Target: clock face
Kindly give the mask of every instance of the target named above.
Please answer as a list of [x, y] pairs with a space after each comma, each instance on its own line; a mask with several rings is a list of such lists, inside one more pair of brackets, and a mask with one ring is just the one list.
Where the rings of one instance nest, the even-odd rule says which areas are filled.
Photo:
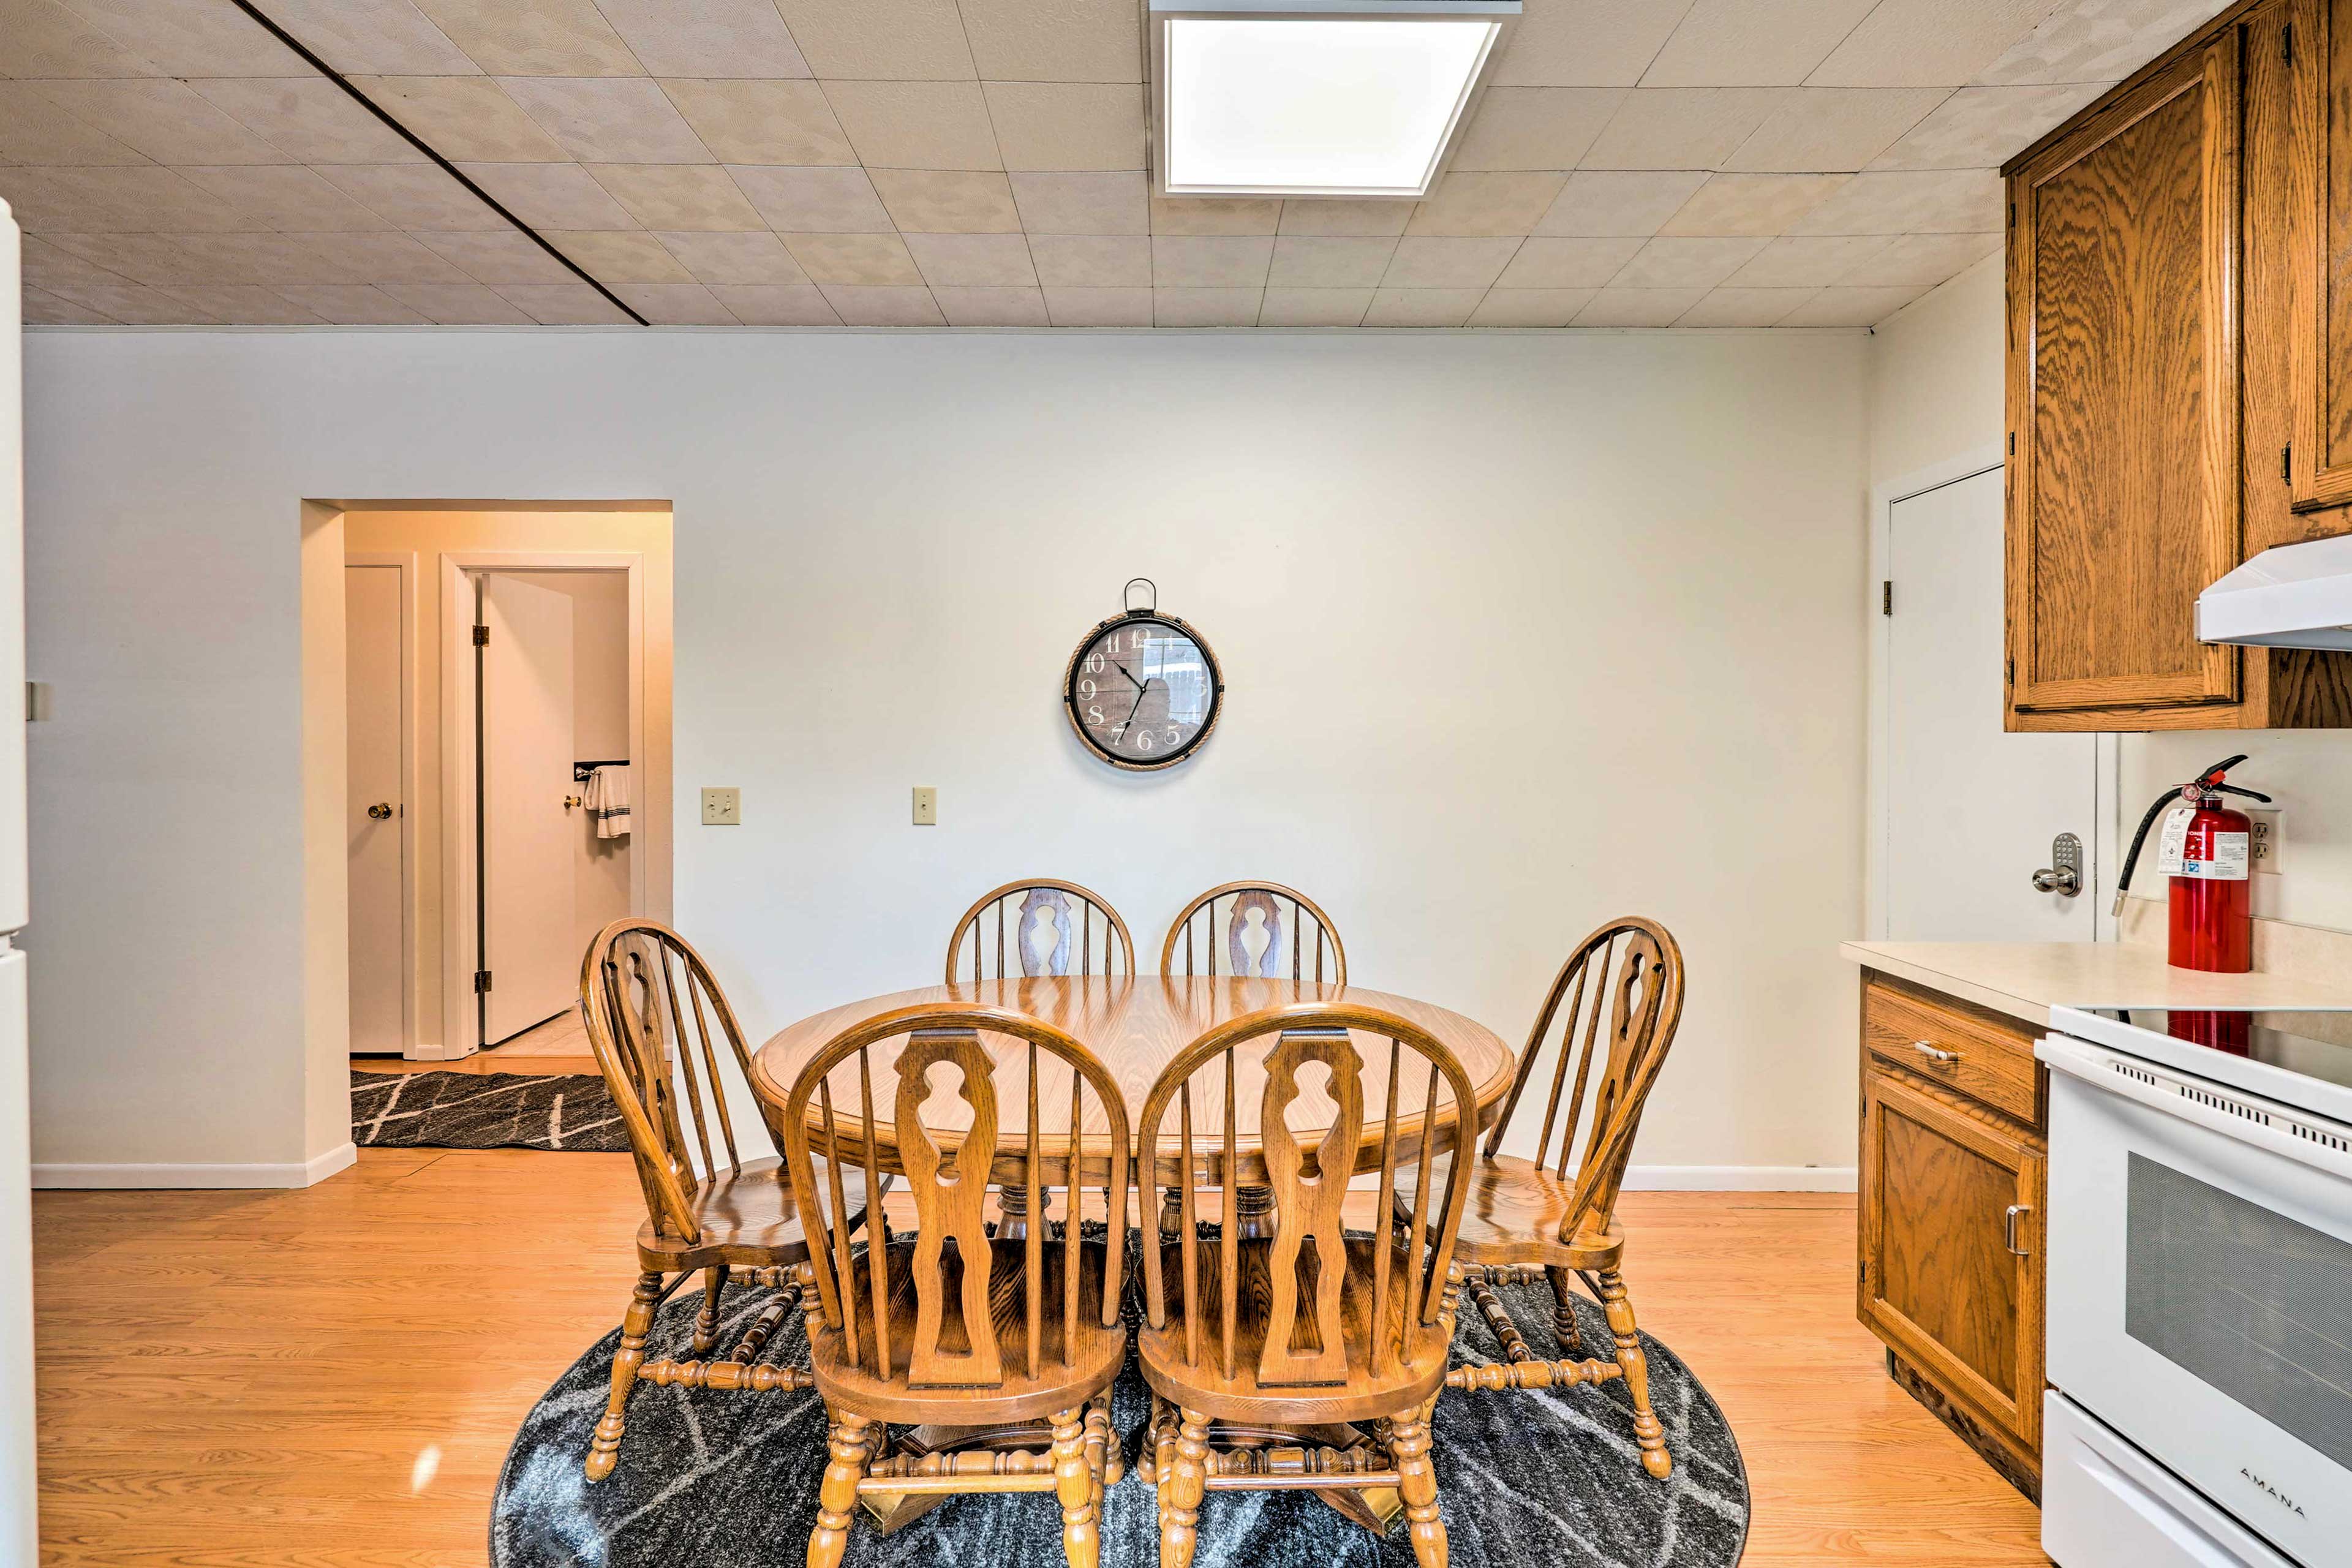
[[1221, 700], [1222, 682], [1213, 658], [1188, 626], [1176, 618], [1146, 613], [1119, 617], [1097, 626], [1073, 656], [1066, 683], [1066, 704], [1077, 734], [1089, 748], [1113, 764], [1132, 769], [1161, 768], [1187, 757], [1213, 728]]

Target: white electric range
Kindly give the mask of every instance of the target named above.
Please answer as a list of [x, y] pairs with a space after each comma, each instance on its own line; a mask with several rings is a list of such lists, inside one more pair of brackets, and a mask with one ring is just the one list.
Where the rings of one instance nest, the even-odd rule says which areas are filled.
[[2056, 1009], [2036, 1055], [2051, 1068], [2046, 1404], [2043, 1464], [2043, 1549], [2063, 1568], [2335, 1568], [2352, 1563], [2352, 1011]]

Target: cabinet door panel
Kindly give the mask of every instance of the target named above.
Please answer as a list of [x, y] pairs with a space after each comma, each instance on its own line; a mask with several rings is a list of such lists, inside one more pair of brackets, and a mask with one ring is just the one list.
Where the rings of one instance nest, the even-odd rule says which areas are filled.
[[2289, 476], [2297, 510], [2352, 503], [2352, 368], [2345, 361], [2352, 352], [2352, 0], [2298, 0], [2296, 19], [2306, 56], [2297, 75], [2299, 135], [2292, 174], [2299, 235], [2294, 290], [2295, 429]]

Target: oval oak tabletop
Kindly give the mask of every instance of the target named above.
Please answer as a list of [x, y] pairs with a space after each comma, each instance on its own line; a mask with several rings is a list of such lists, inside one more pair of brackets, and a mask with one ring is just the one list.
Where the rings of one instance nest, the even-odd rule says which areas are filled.
[[[1207, 1029], [1252, 1013], [1313, 1004], [1391, 1013], [1426, 1031], [1454, 1052], [1475, 1088], [1478, 1131], [1490, 1122], [1516, 1072], [1515, 1056], [1491, 1030], [1449, 1009], [1364, 987], [1272, 979], [1142, 976], [959, 981], [860, 1000], [813, 1016], [779, 1031], [754, 1056], [753, 1089], [779, 1112], [802, 1068], [843, 1031], [900, 1007], [943, 1003], [1023, 1012], [1069, 1034], [1094, 1051], [1119, 1086], [1131, 1126], [1160, 1071]], [[1014, 1038], [982, 1034], [997, 1070], [1000, 1147], [1013, 1143], [1026, 1130], [1026, 1046]], [[1364, 1064], [1361, 1092], [1367, 1113], [1356, 1168], [1376, 1169], [1391, 1051], [1376, 1030], [1352, 1031]], [[1235, 1138], [1245, 1181], [1258, 1173], [1258, 1122], [1265, 1079], [1260, 1051], [1236, 1052]], [[1042, 1055], [1038, 1098], [1041, 1152], [1058, 1162], [1068, 1141], [1070, 1072]], [[1222, 1142], [1223, 1069], [1206, 1065], [1192, 1079], [1197, 1152], [1207, 1161], [1206, 1179], [1218, 1180], [1215, 1157]], [[1414, 1158], [1420, 1148], [1428, 1081], [1426, 1064], [1407, 1049], [1398, 1090], [1400, 1159]], [[855, 1055], [827, 1073], [843, 1153], [863, 1155], [861, 1094]], [[1307, 1078], [1287, 1120], [1301, 1135], [1321, 1130], [1336, 1109], [1318, 1078]], [[966, 1122], [971, 1108], [949, 1089], [926, 1102], [925, 1125], [943, 1132]], [[876, 1101], [889, 1103], [902, 1036], [870, 1052]], [[1082, 1155], [1089, 1166], [1108, 1128], [1102, 1110], [1089, 1093], [1080, 1118]], [[1181, 1147], [1172, 1110], [1158, 1140], [1166, 1180], [1174, 1180]], [[1441, 1095], [1434, 1152], [1453, 1148], [1460, 1122], [1455, 1108]], [[895, 1133], [885, 1116], [876, 1153], [896, 1169]], [[807, 1116], [813, 1136], [822, 1132], [814, 1100]]]

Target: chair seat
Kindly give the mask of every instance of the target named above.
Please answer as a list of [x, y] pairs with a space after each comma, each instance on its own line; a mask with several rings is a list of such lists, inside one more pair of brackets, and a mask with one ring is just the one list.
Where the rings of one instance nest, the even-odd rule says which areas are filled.
[[[809, 1321], [811, 1362], [818, 1390], [826, 1402], [875, 1419], [908, 1424], [947, 1423], [962, 1426], [1030, 1420], [1077, 1406], [1115, 1378], [1125, 1359], [1128, 1338], [1123, 1321], [1108, 1328], [1101, 1321], [1106, 1247], [1097, 1240], [1080, 1243], [1078, 1314], [1066, 1347], [1062, 1245], [1051, 1236], [1044, 1239], [1040, 1343], [1037, 1373], [1028, 1373], [1025, 1243], [1013, 1238], [992, 1241], [990, 1301], [1002, 1380], [991, 1385], [913, 1386], [908, 1383], [918, 1305], [913, 1275], [916, 1237], [899, 1237], [888, 1247], [889, 1378], [876, 1375], [870, 1342], [872, 1282], [868, 1258], [862, 1249], [853, 1264], [852, 1298], [864, 1309], [853, 1315], [861, 1337], [862, 1364], [852, 1364], [845, 1332], [825, 1323], [812, 1305]], [[951, 1305], [942, 1342], [961, 1351]]]
[[[641, 1226], [636, 1241], [642, 1268], [664, 1272], [700, 1268], [715, 1264], [760, 1267], [799, 1263], [808, 1257], [804, 1230], [789, 1179], [777, 1158], [746, 1161], [737, 1171], [698, 1184], [691, 1198], [701, 1237], [696, 1243], [657, 1233], [650, 1219]], [[845, 1166], [842, 1172], [845, 1200], [855, 1224], [865, 1209], [864, 1173]]]
[[[1440, 1323], [1412, 1324], [1400, 1359], [1388, 1360], [1377, 1374], [1359, 1369], [1345, 1384], [1261, 1384], [1258, 1363], [1269, 1324], [1271, 1240], [1244, 1240], [1238, 1247], [1239, 1273], [1233, 1377], [1223, 1374], [1222, 1260], [1213, 1240], [1198, 1246], [1199, 1300], [1202, 1303], [1198, 1364], [1187, 1364], [1181, 1247], [1164, 1242], [1162, 1258], [1169, 1309], [1167, 1324], [1156, 1330], [1147, 1322], [1139, 1331], [1139, 1352], [1147, 1381], [1164, 1399], [1226, 1421], [1356, 1421], [1399, 1415], [1431, 1396], [1441, 1386], [1448, 1363], [1449, 1336]], [[1347, 1241], [1347, 1275], [1340, 1296], [1340, 1327], [1350, 1368], [1370, 1369], [1373, 1361], [1368, 1329], [1374, 1296], [1374, 1246], [1369, 1237]], [[1401, 1248], [1391, 1253], [1384, 1336], [1391, 1345], [1404, 1317], [1408, 1264]], [[1311, 1315], [1311, 1304], [1302, 1298], [1301, 1316]]]
[[[1482, 1157], [1475, 1166], [1454, 1253], [1458, 1261], [1478, 1265], [1538, 1265], [1595, 1271], [1616, 1267], [1622, 1253], [1623, 1235], [1612, 1227], [1604, 1237], [1563, 1243], [1559, 1237], [1572, 1198], [1573, 1184], [1520, 1156]], [[1409, 1223], [1413, 1208], [1417, 1171], [1401, 1173], [1395, 1213]], [[1437, 1161], [1433, 1174], [1432, 1210], [1441, 1201], [1450, 1158]]]

